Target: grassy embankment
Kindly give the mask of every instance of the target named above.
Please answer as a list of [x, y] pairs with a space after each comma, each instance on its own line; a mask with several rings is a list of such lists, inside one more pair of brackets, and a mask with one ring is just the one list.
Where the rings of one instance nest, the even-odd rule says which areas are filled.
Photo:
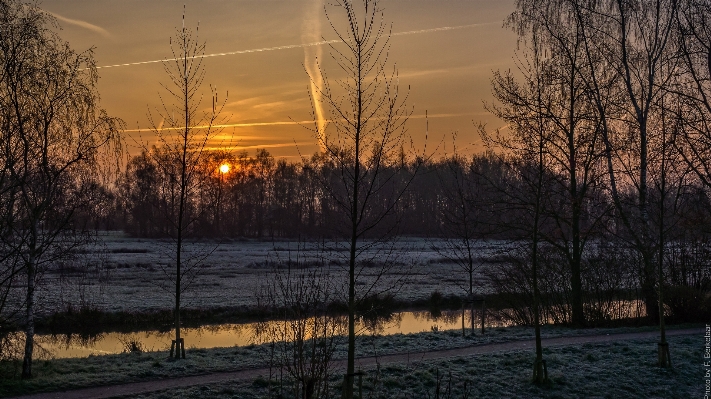
[[[656, 366], [656, 340], [635, 340], [544, 349], [544, 357], [547, 361], [550, 382], [541, 386], [530, 383], [530, 371], [534, 355], [529, 351], [517, 351], [441, 360], [384, 366], [377, 385], [368, 380], [364, 385], [364, 392], [374, 399], [436, 398], [438, 384], [441, 399], [485, 398], [558, 399], [582, 398], [621, 399], [629, 398], [650, 399], [654, 398], [683, 399], [703, 396], [703, 377], [702, 348], [699, 337], [673, 337], [669, 340], [673, 350], [674, 369], [668, 370]], [[255, 381], [243, 381], [197, 386], [136, 396], [143, 399], [204, 398], [227, 399], [261, 399], [269, 397], [267, 380], [259, 379]], [[337, 397], [340, 376], [331, 378], [333, 397]]]

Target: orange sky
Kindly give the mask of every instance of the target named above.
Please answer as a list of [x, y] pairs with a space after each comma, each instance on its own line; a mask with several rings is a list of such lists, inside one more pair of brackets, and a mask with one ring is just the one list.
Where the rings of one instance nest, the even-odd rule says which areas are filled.
[[[323, 14], [322, 0], [131, 0], [45, 0], [40, 6], [56, 15], [62, 28], [60, 35], [78, 51], [94, 46], [97, 65], [104, 66], [159, 60], [170, 56], [169, 39], [180, 25], [185, 2], [187, 27], [193, 28], [200, 22], [199, 36], [206, 42], [206, 54], [236, 53], [206, 58], [203, 64], [206, 70], [205, 85], [214, 84], [221, 96], [230, 91], [225, 114], [233, 126], [224, 130], [237, 149], [245, 149], [253, 154], [256, 148], [266, 148], [274, 155], [295, 160], [299, 153], [309, 155], [317, 150], [317, 143], [311, 132], [292, 122], [310, 120], [308, 61], [322, 51], [325, 58], [329, 46], [299, 47], [319, 37], [329, 40], [335, 37]], [[493, 70], [512, 68], [516, 39], [513, 33], [502, 27], [503, 20], [514, 8], [512, 0], [382, 0], [386, 20], [392, 21], [394, 35], [391, 39], [391, 59], [397, 63], [401, 87], [410, 86], [409, 104], [414, 106], [414, 113], [407, 125], [416, 145], [421, 145], [425, 134], [424, 111], [429, 113], [429, 148], [446, 146], [451, 153], [451, 134], [458, 131], [457, 145], [460, 150], [477, 151], [479, 140], [475, 123], [486, 122], [490, 128], [503, 124], [485, 112], [482, 102], [491, 100], [490, 81]], [[129, 130], [148, 129], [147, 110], [159, 106], [160, 83], [167, 80], [160, 62], [99, 69], [102, 105], [111, 115], [123, 118]], [[127, 143], [133, 145], [132, 137], [139, 138], [139, 133], [129, 131]], [[144, 132], [141, 136], [144, 141], [152, 138]], [[327, 71], [336, 71], [326, 63]]]

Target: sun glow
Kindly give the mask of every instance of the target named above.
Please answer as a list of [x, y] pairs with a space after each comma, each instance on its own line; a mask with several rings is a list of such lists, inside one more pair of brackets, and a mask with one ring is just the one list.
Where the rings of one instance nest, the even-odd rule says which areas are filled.
[[219, 166], [219, 171], [223, 174], [225, 174], [229, 172], [230, 170], [230, 165], [226, 164], [223, 164]]

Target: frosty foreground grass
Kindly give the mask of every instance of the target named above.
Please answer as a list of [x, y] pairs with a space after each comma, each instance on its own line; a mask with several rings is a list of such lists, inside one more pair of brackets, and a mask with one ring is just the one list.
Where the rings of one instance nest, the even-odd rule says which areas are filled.
[[[669, 338], [673, 351], [674, 369], [668, 370], [656, 366], [656, 340], [637, 340], [547, 348], [543, 353], [548, 365], [550, 383], [540, 386], [530, 383], [531, 367], [534, 355], [531, 351], [515, 351], [406, 364], [387, 365], [381, 368], [379, 379], [374, 383], [375, 370], [368, 370], [368, 378], [364, 384], [364, 396], [377, 399], [434, 398], [439, 379], [440, 399], [477, 398], [646, 398], [683, 398], [702, 397], [702, 349], [697, 336]], [[177, 389], [137, 396], [144, 399], [193, 398], [240, 399], [269, 397], [269, 382], [263, 379], [252, 381], [239, 381]], [[332, 397], [338, 398], [340, 375], [331, 379]], [[282, 390], [286, 397], [294, 397], [287, 384]], [[278, 397], [280, 386], [272, 384], [274, 397]]]
[[[20, 363], [0, 363], [0, 370], [3, 378], [0, 382], [0, 396], [16, 395], [25, 393], [64, 390], [173, 377], [252, 368], [268, 367], [269, 345], [252, 345], [245, 347], [206, 349], [190, 349], [186, 360], [168, 361], [166, 351], [97, 356], [85, 358], [46, 360], [38, 361], [34, 368], [35, 378], [28, 381], [19, 381]], [[389, 354], [419, 352], [486, 344], [527, 340], [533, 337], [533, 329], [522, 327], [491, 329], [484, 335], [462, 337], [461, 331], [443, 331], [404, 335], [359, 337], [357, 357]], [[521, 359], [507, 366], [513, 360], [506, 354], [496, 355], [486, 362], [494, 362], [475, 373], [497, 373], [502, 364], [516, 371], [524, 381], [528, 378], [532, 353], [520, 352]], [[544, 338], [553, 337], [647, 331], [651, 328], [573, 330], [559, 327], [547, 327], [542, 330]], [[693, 337], [683, 337], [672, 340], [672, 359], [678, 371], [686, 363], [692, 363], [687, 352], [699, 349], [697, 358], [701, 359], [701, 347], [693, 344]], [[651, 351], [656, 350], [656, 344], [646, 343], [627, 355], [643, 367], [657, 357]], [[555, 383], [556, 370], [571, 370], [564, 359], [559, 361], [554, 357], [549, 357], [549, 369]], [[335, 354], [335, 358], [344, 358], [346, 351], [345, 339], [341, 339]], [[455, 359], [432, 364], [449, 364], [447, 369], [439, 366], [444, 374], [451, 367], [461, 368]], [[261, 395], [259, 387], [255, 386], [250, 394]], [[227, 396], [232, 387], [223, 384]], [[403, 376], [396, 373], [392, 378], [402, 380]], [[185, 395], [189, 396], [193, 389], [185, 389]], [[388, 388], [384, 375], [382, 388]], [[563, 349], [553, 349], [552, 355], [557, 353]], [[678, 346], [680, 340], [690, 340]], [[393, 366], [392, 372], [399, 370], [397, 366]], [[631, 341], [630, 346], [641, 345]], [[490, 359], [478, 356], [472, 359]], [[497, 361], [502, 355], [505, 360]], [[15, 379], [7, 379], [14, 374]]]

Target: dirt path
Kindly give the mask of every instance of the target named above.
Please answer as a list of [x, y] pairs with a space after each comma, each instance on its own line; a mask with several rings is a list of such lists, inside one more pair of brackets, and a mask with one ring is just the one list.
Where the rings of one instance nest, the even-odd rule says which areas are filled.
[[[196, 385], [205, 385], [233, 380], [255, 379], [260, 376], [268, 375], [268, 368], [260, 368], [207, 374], [123, 384], [110, 386], [86, 388], [68, 391], [35, 394], [18, 397], [24, 399], [72, 399], [109, 398], [121, 396], [130, 396], [174, 388], [186, 387]], [[427, 360], [484, 354], [506, 351], [522, 350], [531, 348], [535, 345], [534, 340], [517, 341], [434, 351], [387, 355], [377, 357], [367, 357], [356, 359], [357, 365], [363, 368], [375, 366], [377, 361], [382, 365], [396, 363], [407, 363]], [[580, 336], [543, 339], [543, 347], [575, 345], [592, 343], [654, 338], [659, 336], [657, 331], [645, 332]], [[703, 336], [703, 329], [693, 329], [671, 330], [667, 332], [667, 336], [690, 335]], [[334, 365], [341, 368], [345, 366], [345, 360], [336, 360]]]

